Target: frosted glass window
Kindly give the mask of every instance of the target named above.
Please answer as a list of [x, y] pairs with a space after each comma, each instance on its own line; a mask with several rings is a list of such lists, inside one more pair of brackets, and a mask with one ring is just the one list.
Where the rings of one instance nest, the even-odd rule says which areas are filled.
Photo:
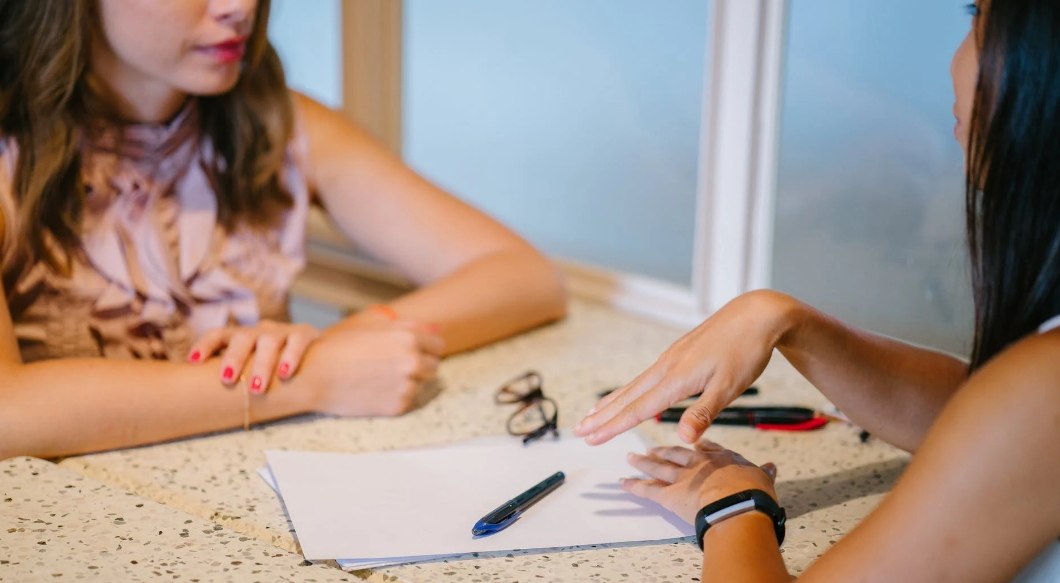
[[963, 239], [963, 156], [953, 136], [952, 87], [948, 72], [951, 56], [967, 31], [971, 20], [964, 10], [967, 0], [889, 0], [795, 0], [791, 4], [783, 102], [773, 275], [774, 286], [848, 321], [885, 334], [963, 354], [968, 350], [972, 315]]
[[269, 37], [280, 56], [289, 86], [332, 108], [338, 108], [342, 106], [341, 11], [340, 0], [273, 0], [269, 24]]
[[404, 155], [410, 165], [454, 193], [494, 215], [550, 254], [687, 285], [691, 283], [697, 158], [709, 2], [702, 0], [504, 0], [406, 0], [404, 48]]

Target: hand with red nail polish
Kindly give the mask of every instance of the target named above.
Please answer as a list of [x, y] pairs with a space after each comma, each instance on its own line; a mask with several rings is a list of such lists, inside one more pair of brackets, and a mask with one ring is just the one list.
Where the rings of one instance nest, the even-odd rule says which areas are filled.
[[235, 326], [207, 331], [193, 346], [188, 360], [192, 362], [203, 362], [209, 357], [221, 351], [221, 381], [228, 386], [234, 385], [242, 372], [246, 371], [251, 392], [258, 394], [268, 391], [274, 376], [284, 381], [292, 378], [297, 372], [307, 348], [321, 336], [320, 331], [309, 325], [263, 321], [256, 326], [248, 327]]

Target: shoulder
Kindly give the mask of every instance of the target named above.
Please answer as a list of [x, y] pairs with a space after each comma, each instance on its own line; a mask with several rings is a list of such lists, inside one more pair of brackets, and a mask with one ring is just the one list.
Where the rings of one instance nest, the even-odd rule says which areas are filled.
[[1029, 336], [1007, 349], [973, 374], [949, 402], [887, 498], [855, 529], [806, 571], [806, 579], [819, 580], [940, 581], [1008, 581], [1060, 534], [1060, 497], [1055, 494], [1060, 478], [1060, 404], [1060, 332]]
[[318, 141], [339, 127], [349, 123], [342, 114], [331, 109], [311, 98], [295, 91], [291, 91], [292, 108], [294, 113], [295, 139], [301, 139], [311, 144]]
[[977, 386], [984, 397], [1012, 399], [1029, 399], [1047, 408], [1055, 408], [1060, 414], [1060, 329], [1044, 333], [1030, 335], [1005, 350], [972, 375], [968, 384]]
[[326, 117], [330, 113], [334, 113], [333, 111], [317, 101], [297, 91], [289, 90], [296, 118], [305, 123], [306, 121], [315, 122], [322, 116]]
[[[1005, 453], [1003, 463], [1044, 474], [1051, 474], [1054, 483], [1060, 481], [1060, 464], [1049, 464], [1048, 468], [1037, 467], [1042, 459], [1056, 460], [1060, 455], [1060, 330], [1052, 332], [1031, 335], [1013, 344], [974, 373], [952, 399], [937, 421], [931, 433], [939, 433], [942, 441], [949, 442], [954, 450]], [[1060, 513], [1060, 499], [1058, 497], [1056, 511]]]
[[303, 165], [312, 184], [316, 186], [337, 174], [344, 174], [351, 170], [351, 161], [370, 159], [384, 153], [380, 145], [355, 123], [342, 114], [298, 92], [291, 91], [291, 96], [295, 122], [295, 139], [300, 145]]
[[305, 95], [292, 91], [291, 96], [296, 129], [295, 134], [304, 138], [307, 142], [311, 150], [311, 155], [316, 156], [326, 154], [330, 147], [341, 145], [349, 142], [351, 138], [362, 138], [367, 137], [356, 124], [351, 121], [342, 113], [334, 110]]
[[312, 182], [314, 171], [315, 153], [322, 150], [318, 144], [321, 133], [326, 131], [329, 125], [343, 122], [342, 117], [318, 102], [298, 92], [291, 90], [290, 95], [294, 121], [292, 138], [290, 147], [298, 166], [303, 169]]

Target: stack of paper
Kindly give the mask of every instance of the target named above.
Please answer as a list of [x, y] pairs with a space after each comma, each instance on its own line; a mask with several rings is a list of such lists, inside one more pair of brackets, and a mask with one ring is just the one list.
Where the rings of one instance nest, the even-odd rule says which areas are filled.
[[[632, 496], [619, 489], [618, 480], [636, 473], [626, 462], [627, 453], [645, 451], [638, 437], [627, 434], [594, 449], [575, 438], [536, 442], [525, 447], [516, 439], [491, 440], [434, 449], [358, 454], [267, 451], [269, 468], [290, 515], [305, 557], [312, 560], [340, 559], [343, 568], [362, 569], [477, 552], [507, 551], [678, 539], [693, 535], [692, 527], [658, 505]], [[486, 537], [473, 537], [471, 530], [477, 520], [559, 470], [566, 473], [566, 483], [537, 503], [507, 529]]]

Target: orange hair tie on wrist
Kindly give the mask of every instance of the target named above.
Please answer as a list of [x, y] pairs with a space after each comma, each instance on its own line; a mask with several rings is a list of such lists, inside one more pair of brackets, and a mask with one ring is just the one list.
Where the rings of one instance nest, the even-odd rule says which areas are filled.
[[368, 306], [365, 310], [365, 312], [375, 312], [383, 315], [392, 321], [397, 321], [399, 318], [398, 314], [389, 306], [381, 304]]

